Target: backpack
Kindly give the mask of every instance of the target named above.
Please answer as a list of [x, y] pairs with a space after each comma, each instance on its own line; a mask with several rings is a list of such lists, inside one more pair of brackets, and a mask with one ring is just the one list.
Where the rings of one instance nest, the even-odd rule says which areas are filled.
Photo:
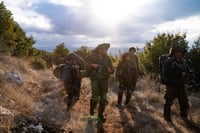
[[65, 64], [60, 64], [60, 65], [56, 67], [53, 71], [54, 76], [58, 78], [58, 79], [62, 79], [62, 73], [64, 72]]
[[167, 54], [164, 54], [160, 56], [159, 59], [159, 82], [165, 85], [169, 84], [168, 83], [168, 79], [165, 74], [166, 72], [166, 63], [170, 58], [171, 57]]
[[79, 80], [80, 78], [80, 70], [78, 69], [80, 69], [79, 65], [73, 64], [67, 64], [66, 62], [66, 64], [63, 71], [62, 76], [62, 80], [69, 83], [73, 83]]

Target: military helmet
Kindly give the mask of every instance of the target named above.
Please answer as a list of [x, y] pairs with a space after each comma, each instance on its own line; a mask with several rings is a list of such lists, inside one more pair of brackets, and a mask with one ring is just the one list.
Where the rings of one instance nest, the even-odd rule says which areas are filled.
[[101, 49], [105, 49], [103, 48], [109, 49], [110, 47], [110, 43], [101, 43], [103, 44], [99, 44], [94, 50], [96, 52], [97, 52]]
[[131, 47], [130, 49], [129, 47], [129, 52], [133, 50], [134, 51], [136, 52], [136, 48], [135, 47]]
[[79, 58], [79, 56], [78, 55], [74, 53], [70, 53], [67, 57], [67, 60], [78, 60]]
[[123, 60], [128, 56], [132, 57], [131, 56], [131, 53], [129, 52], [127, 52], [122, 55], [122, 60]]
[[172, 48], [171, 46], [169, 53], [171, 57], [174, 53], [178, 52], [181, 52], [183, 55], [187, 52], [186, 49], [181, 46], [177, 45], [172, 45]]
[[129, 52], [127, 52], [122, 55], [126, 57], [128, 56], [131, 56], [131, 53]]

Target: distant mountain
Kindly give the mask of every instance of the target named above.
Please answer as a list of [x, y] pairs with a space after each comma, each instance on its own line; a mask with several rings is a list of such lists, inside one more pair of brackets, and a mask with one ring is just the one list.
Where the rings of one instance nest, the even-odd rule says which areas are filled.
[[[111, 47], [108, 52], [109, 53], [114, 54], [118, 54], [122, 52], [122, 53], [128, 51], [129, 48], [127, 47]], [[52, 51], [56, 48], [54, 47], [36, 47], [37, 49], [44, 50], [50, 52], [54, 52]], [[76, 51], [79, 47], [68, 47], [68, 48], [72, 53], [72, 51]], [[138, 52], [142, 52], [145, 50], [142, 48], [140, 48]], [[92, 47], [89, 49], [94, 49]]]

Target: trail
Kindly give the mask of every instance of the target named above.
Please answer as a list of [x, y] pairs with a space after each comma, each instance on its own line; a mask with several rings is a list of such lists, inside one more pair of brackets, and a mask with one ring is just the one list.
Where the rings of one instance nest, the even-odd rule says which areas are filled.
[[[198, 123], [191, 125], [186, 124], [180, 117], [178, 113], [178, 106], [176, 101], [172, 108], [172, 113], [173, 125], [168, 123], [164, 121], [162, 114], [162, 109], [164, 102], [163, 95], [162, 91], [161, 93], [156, 92], [156, 85], [153, 83], [145, 79], [138, 82], [137, 88], [132, 97], [130, 105], [125, 107], [119, 108], [115, 106], [117, 100], [116, 87], [109, 88], [108, 99], [108, 104], [105, 111], [105, 116], [108, 118], [104, 124], [99, 124], [87, 120], [89, 114], [90, 88], [90, 81], [86, 78], [82, 80], [82, 84], [80, 100], [74, 102], [73, 107], [68, 111], [66, 105], [67, 95], [62, 84], [58, 79], [54, 78], [50, 73], [45, 76], [49, 78], [45, 81], [41, 82], [45, 90], [41, 95], [36, 101], [35, 111], [35, 115], [39, 118], [45, 128], [49, 131], [55, 132], [72, 133], [112, 133], [177, 133], [196, 133], [200, 131], [200, 130], [197, 126]], [[200, 113], [200, 112], [194, 112], [199, 110], [198, 107], [191, 113]], [[199, 106], [199, 102], [197, 102], [195, 106]], [[200, 114], [196, 115], [200, 117]]]
[[90, 81], [86, 78], [82, 79], [82, 84], [80, 100], [74, 102], [73, 107], [68, 111], [66, 105], [67, 95], [64, 89], [62, 82], [55, 78], [51, 70], [38, 71], [31, 69], [28, 63], [23, 61], [24, 60], [8, 57], [1, 57], [0, 64], [0, 71], [7, 72], [14, 70], [24, 79], [24, 85], [20, 87], [14, 86], [7, 81], [1, 90], [1, 106], [10, 110], [14, 117], [13, 123], [10, 123], [11, 130], [14, 132], [35, 133], [39, 133], [39, 130], [35, 128], [40, 128], [42, 132], [47, 133], [104, 133], [102, 132], [109, 133], [200, 133], [200, 99], [192, 96], [189, 97], [190, 107], [189, 117], [191, 121], [191, 124], [187, 124], [179, 117], [179, 107], [176, 100], [172, 107], [172, 119], [174, 123], [173, 125], [165, 122], [162, 115], [164, 100], [163, 96], [164, 94], [164, 86], [161, 86], [160, 92], [158, 91], [158, 87], [154, 81], [147, 77], [139, 80], [135, 92], [134, 92], [129, 106], [121, 108], [116, 108], [117, 94], [117, 85], [115, 81], [111, 80], [108, 96], [108, 104], [105, 111], [105, 116], [108, 118], [104, 124], [98, 124], [87, 120], [89, 113], [89, 103], [91, 95]]

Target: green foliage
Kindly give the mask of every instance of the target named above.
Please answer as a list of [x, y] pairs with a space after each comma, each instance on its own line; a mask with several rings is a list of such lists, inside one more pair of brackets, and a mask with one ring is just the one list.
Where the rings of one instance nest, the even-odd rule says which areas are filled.
[[114, 67], [118, 67], [117, 66], [120, 60], [120, 56], [115, 55], [117, 56], [115, 56], [111, 54], [109, 54], [109, 56], [111, 60]]
[[60, 43], [62, 44], [57, 45], [53, 52], [53, 63], [57, 65], [64, 63], [66, 58], [69, 53], [69, 49], [65, 47], [64, 43]]
[[164, 34], [158, 34], [152, 41], [146, 42], [145, 49], [144, 47], [144, 52], [139, 54], [138, 55], [140, 63], [140, 66], [143, 71], [147, 73], [157, 73], [158, 71], [158, 67], [159, 67], [158, 63], [159, 59], [158, 61], [160, 55], [169, 53], [169, 50], [172, 44], [174, 44], [182, 46], [187, 49], [188, 49], [188, 43], [186, 40], [186, 34], [168, 34], [162, 33]]
[[86, 46], [82, 46], [75, 52], [80, 53], [79, 56], [81, 53], [81, 57], [84, 59], [85, 59], [90, 55], [92, 54], [92, 50], [88, 49], [90, 48]]
[[49, 68], [53, 68], [53, 62], [52, 57], [52, 53], [48, 52], [44, 50], [36, 50], [35, 55], [37, 57], [39, 57], [46, 61], [46, 67]]
[[6, 8], [3, 2], [1, 2], [0, 5], [0, 49], [1, 47], [0, 52], [3, 52], [10, 53], [15, 56], [19, 56], [22, 57], [27, 56], [31, 56], [33, 53], [33, 45], [35, 42], [32, 36], [31, 37], [27, 37], [25, 33], [21, 27], [14, 21], [12, 17], [12, 13], [8, 10]]
[[36, 57], [33, 62], [32, 64], [33, 68], [38, 70], [41, 69], [46, 69], [46, 61], [43, 59], [39, 57]]
[[32, 49], [33, 51], [33, 45], [35, 42], [35, 41], [32, 36], [30, 37], [26, 37], [26, 34], [25, 33], [17, 23], [15, 23], [15, 25], [14, 32], [15, 32], [17, 36], [15, 42], [16, 40], [17, 44], [15, 48], [12, 53], [13, 53], [14, 56], [24, 57], [25, 56], [30, 56], [31, 54]]
[[200, 60], [200, 35], [196, 41], [194, 41], [194, 44], [196, 45], [192, 46], [191, 51], [190, 49], [188, 56], [189, 54], [189, 62], [190, 66], [194, 71], [199, 72], [200, 72], [200, 62], [199, 64]]
[[10, 52], [15, 48], [16, 44], [16, 42], [14, 41], [16, 37], [16, 34], [12, 31], [14, 30], [14, 26], [13, 24], [14, 22], [12, 17], [12, 13], [8, 10], [6, 8], [3, 2], [1, 2], [0, 5], [0, 49], [1, 47], [0, 52]]

